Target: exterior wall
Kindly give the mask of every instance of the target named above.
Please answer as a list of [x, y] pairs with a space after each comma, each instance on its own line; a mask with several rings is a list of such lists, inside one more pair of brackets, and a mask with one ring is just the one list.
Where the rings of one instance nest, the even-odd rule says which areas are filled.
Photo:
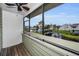
[[0, 49], [1, 51], [2, 41], [2, 9], [0, 7]]
[[15, 45], [16, 45], [22, 42], [22, 38], [23, 28], [23, 16], [21, 15], [10, 12], [4, 10], [2, 11], [3, 15], [2, 14], [3, 18], [3, 48], [9, 47]]

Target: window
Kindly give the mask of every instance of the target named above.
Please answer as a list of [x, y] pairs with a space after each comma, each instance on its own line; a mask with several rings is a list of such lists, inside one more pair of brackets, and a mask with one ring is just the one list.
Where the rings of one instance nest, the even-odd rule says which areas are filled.
[[41, 34], [42, 32], [42, 6], [41, 6], [38, 8], [30, 14], [30, 30], [31, 32], [35, 32]]
[[79, 3], [74, 4], [76, 3], [65, 3], [67, 4], [63, 4], [58, 6], [54, 8], [52, 8], [44, 13], [45, 26], [44, 31], [45, 29], [45, 35], [51, 36], [63, 39], [68, 40], [79, 41]]
[[42, 33], [42, 14], [40, 14], [30, 19], [31, 21], [30, 20], [31, 26], [31, 31], [33, 32]]
[[26, 16], [24, 19], [24, 30], [28, 32], [29, 30], [29, 20]]

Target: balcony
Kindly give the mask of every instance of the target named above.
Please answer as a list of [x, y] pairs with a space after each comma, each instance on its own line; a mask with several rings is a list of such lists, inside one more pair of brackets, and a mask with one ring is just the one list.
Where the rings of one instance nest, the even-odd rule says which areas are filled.
[[[69, 38], [73, 36], [73, 38], [76, 38], [76, 40], [79, 40], [78, 37], [79, 39], [78, 35], [75, 35], [70, 32], [74, 31], [72, 27], [71, 29], [70, 25], [73, 25], [69, 23], [68, 24], [64, 24], [64, 22], [61, 22], [60, 24], [59, 20], [64, 19], [66, 23], [67, 22], [69, 21], [67, 20], [66, 22], [65, 18], [66, 18], [70, 19], [68, 20], [72, 20], [69, 18], [68, 18], [70, 16], [65, 15], [67, 16], [65, 17], [66, 16], [62, 16], [66, 14], [61, 13], [59, 16], [59, 14], [55, 15], [55, 14], [59, 12], [58, 11], [62, 11], [60, 10], [58, 8], [56, 13], [55, 11], [56, 11], [55, 7], [57, 7], [61, 9], [61, 7], [65, 4], [61, 3], [47, 3], [45, 4], [35, 4], [38, 5], [34, 7], [36, 7], [33, 11], [32, 8], [30, 13], [28, 10], [27, 14], [28, 15], [24, 17], [23, 15], [19, 15], [14, 13], [9, 12], [4, 10], [2, 11], [3, 15], [2, 15], [3, 24], [0, 24], [1, 25], [3, 25], [3, 34], [0, 34], [4, 36], [2, 37], [1, 38], [3, 42], [0, 44], [2, 44], [1, 49], [0, 55], [3, 56], [78, 56], [79, 54], [79, 42], [76, 42], [72, 40], [68, 40], [61, 38], [57, 37], [56, 38], [54, 34], [52, 35], [47, 35], [50, 33], [45, 31], [50, 30], [52, 30], [52, 33], [54, 33], [58, 35], [56, 32], [58, 30], [59, 30], [58, 32], [59, 34], [60, 30], [62, 30], [60, 34], [70, 35], [71, 36], [67, 38]], [[76, 28], [78, 32], [79, 29], [78, 28], [79, 26]], [[65, 13], [71, 14], [68, 11]], [[48, 18], [50, 18], [51, 21], [50, 22]], [[55, 19], [51, 18], [53, 17], [55, 17]], [[74, 18], [72, 18], [73, 22], [74, 20]], [[52, 15], [54, 16], [50, 17], [48, 16], [51, 16]], [[54, 21], [52, 20], [57, 20], [56, 21], [52, 22]], [[55, 23], [56, 23], [56, 25], [52, 24]], [[63, 24], [61, 27], [61, 23]], [[75, 21], [77, 22], [76, 18]], [[69, 3], [68, 6], [70, 6]], [[63, 7], [64, 8], [63, 6], [62, 10], [63, 11]], [[78, 10], [75, 11], [78, 12]], [[51, 10], [52, 12], [49, 11]], [[2, 32], [2, 27], [1, 30]], [[72, 5], [74, 5], [73, 3]], [[70, 9], [69, 11], [71, 11]], [[72, 14], [74, 14], [73, 12]], [[53, 10], [54, 8], [54, 11]]]

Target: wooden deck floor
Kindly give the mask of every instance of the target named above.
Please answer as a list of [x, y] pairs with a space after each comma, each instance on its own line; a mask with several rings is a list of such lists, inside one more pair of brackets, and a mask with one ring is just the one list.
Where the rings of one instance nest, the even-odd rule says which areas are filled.
[[21, 44], [11, 47], [2, 49], [0, 55], [1, 56], [29, 56], [30, 55], [26, 50], [23, 44], [21, 42]]

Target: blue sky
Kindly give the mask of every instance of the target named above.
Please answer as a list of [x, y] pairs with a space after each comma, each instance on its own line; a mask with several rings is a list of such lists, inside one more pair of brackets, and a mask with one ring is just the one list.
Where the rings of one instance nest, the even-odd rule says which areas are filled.
[[[45, 13], [45, 24], [54, 24], [58, 25], [69, 24], [79, 23], [79, 3], [67, 3], [69, 4], [65, 3], [67, 4], [63, 4], [55, 8], [53, 8], [50, 10], [46, 12]], [[33, 26], [37, 24], [38, 24], [38, 22], [42, 20], [42, 16], [40, 15], [37, 16], [31, 19], [31, 26]]]

